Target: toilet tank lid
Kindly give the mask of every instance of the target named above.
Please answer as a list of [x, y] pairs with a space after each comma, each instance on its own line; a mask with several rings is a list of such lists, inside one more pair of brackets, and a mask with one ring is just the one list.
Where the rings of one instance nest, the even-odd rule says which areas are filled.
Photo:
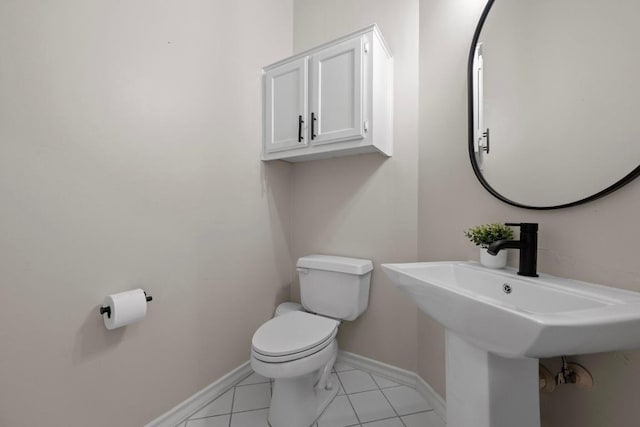
[[297, 268], [303, 268], [323, 270], [360, 275], [368, 273], [374, 268], [371, 260], [353, 258], [337, 256], [323, 255], [308, 255], [298, 259], [297, 264]]

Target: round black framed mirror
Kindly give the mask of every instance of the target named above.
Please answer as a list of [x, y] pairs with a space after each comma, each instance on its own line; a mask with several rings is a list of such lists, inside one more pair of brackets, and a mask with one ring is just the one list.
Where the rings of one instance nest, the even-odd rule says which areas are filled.
[[469, 55], [468, 69], [469, 155], [474, 172], [481, 183], [493, 196], [513, 206], [530, 209], [556, 209], [577, 205], [603, 197], [630, 182], [640, 174], [640, 80], [636, 77], [640, 64], [640, 51], [637, 47], [640, 31], [636, 17], [640, 15], [640, 3], [634, 0], [606, 1], [558, 0], [489, 0], [476, 27]]

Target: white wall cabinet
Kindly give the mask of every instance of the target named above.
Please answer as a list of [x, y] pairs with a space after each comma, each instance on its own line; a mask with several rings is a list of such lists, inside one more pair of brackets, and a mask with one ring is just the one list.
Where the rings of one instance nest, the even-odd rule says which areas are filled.
[[393, 58], [377, 26], [373, 25], [362, 30], [263, 68], [263, 160], [283, 160], [295, 162], [347, 155], [375, 152], [391, 157], [393, 148]]

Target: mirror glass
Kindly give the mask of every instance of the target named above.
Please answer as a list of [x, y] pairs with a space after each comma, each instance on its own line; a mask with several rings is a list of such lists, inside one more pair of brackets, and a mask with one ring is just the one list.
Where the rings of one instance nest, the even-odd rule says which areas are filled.
[[513, 205], [536, 209], [550, 209], [574, 205], [600, 197], [627, 183], [640, 173], [640, 30], [640, 0], [496, 0], [489, 2], [476, 32], [469, 59], [469, 89], [470, 115], [469, 150], [474, 170], [484, 186], [498, 198]]

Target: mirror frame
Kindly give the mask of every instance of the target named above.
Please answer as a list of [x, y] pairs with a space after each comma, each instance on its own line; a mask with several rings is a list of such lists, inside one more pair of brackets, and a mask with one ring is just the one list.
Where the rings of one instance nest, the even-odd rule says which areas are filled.
[[485, 189], [496, 198], [510, 205], [521, 208], [535, 210], [550, 210], [570, 207], [583, 204], [603, 197], [617, 190], [632, 181], [640, 175], [640, 165], [618, 181], [606, 188], [588, 197], [568, 203], [558, 205], [542, 206], [532, 206], [519, 203], [505, 197], [495, 190], [486, 180], [483, 176], [475, 157], [474, 142], [474, 109], [473, 96], [474, 92], [473, 83], [473, 63], [475, 51], [482, 29], [495, 0], [488, 0], [475, 30], [471, 44], [468, 61], [467, 76], [468, 98], [468, 147], [471, 164], [474, 172], [477, 178]]

